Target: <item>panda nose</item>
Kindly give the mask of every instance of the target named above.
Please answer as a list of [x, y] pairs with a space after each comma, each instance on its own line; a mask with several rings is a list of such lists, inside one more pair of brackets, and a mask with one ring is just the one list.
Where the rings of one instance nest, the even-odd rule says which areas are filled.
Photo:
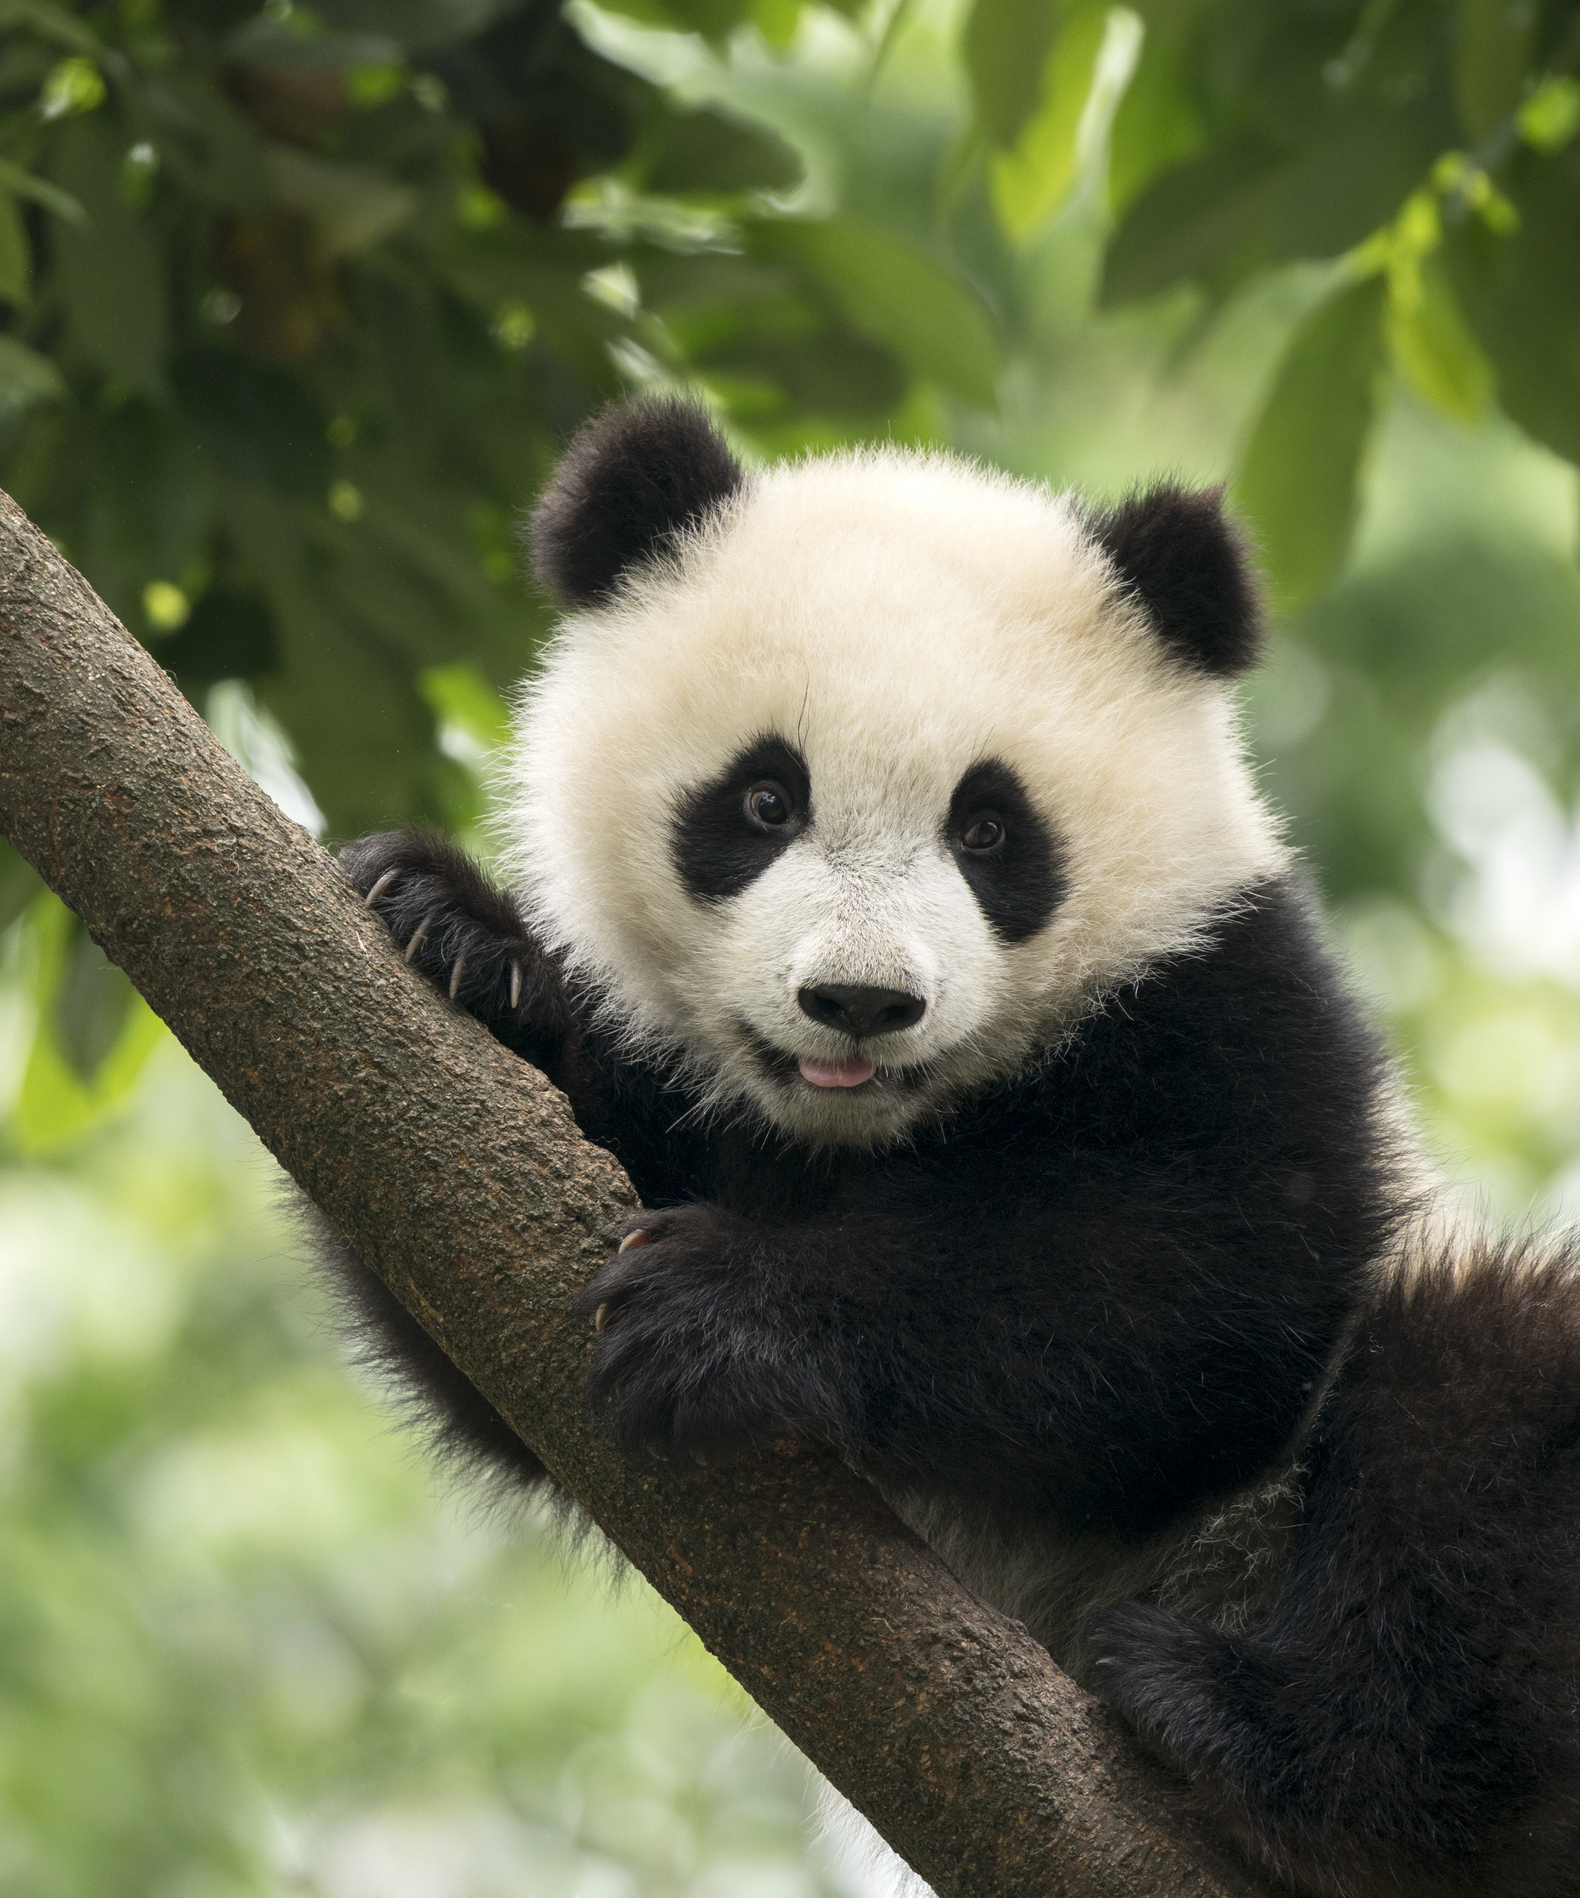
[[925, 999], [893, 989], [835, 984], [801, 987], [797, 997], [800, 1009], [813, 1020], [859, 1038], [906, 1029], [922, 1018], [927, 1006]]

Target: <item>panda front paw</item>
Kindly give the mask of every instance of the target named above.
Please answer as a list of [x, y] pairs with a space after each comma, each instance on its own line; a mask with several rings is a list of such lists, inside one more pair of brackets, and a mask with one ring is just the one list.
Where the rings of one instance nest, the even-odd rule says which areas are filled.
[[467, 855], [441, 837], [418, 829], [375, 835], [344, 847], [338, 859], [344, 872], [388, 930], [407, 961], [452, 1000], [509, 1040], [513, 1029], [532, 1025], [558, 1032], [563, 1028], [563, 1002], [556, 973], [527, 933], [512, 895], [493, 886]]
[[742, 1225], [716, 1207], [701, 1203], [635, 1215], [621, 1227], [618, 1250], [583, 1292], [578, 1306], [597, 1334], [588, 1374], [589, 1399], [595, 1411], [606, 1414], [627, 1454], [649, 1452], [711, 1461], [793, 1434], [806, 1420], [770, 1308], [753, 1294], [754, 1277], [745, 1254], [750, 1242]]

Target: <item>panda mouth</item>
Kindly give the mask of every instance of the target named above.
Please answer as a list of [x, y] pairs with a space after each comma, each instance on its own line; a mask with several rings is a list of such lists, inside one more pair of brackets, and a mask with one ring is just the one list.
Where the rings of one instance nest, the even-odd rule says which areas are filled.
[[822, 1092], [872, 1092], [874, 1084], [907, 1088], [920, 1084], [920, 1072], [897, 1068], [885, 1068], [880, 1072], [878, 1064], [869, 1056], [856, 1053], [842, 1057], [799, 1055], [775, 1046], [759, 1035], [748, 1031], [753, 1052], [762, 1070], [781, 1085], [794, 1088], [804, 1086]]
[[797, 1067], [801, 1078], [815, 1087], [824, 1088], [852, 1088], [862, 1086], [876, 1074], [876, 1064], [866, 1057], [857, 1056], [842, 1060], [825, 1060], [803, 1056], [798, 1058]]

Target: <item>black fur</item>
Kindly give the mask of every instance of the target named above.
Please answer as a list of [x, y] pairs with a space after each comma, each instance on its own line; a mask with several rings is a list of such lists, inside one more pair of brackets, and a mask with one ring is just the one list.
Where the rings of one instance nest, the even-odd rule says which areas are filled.
[[1418, 1279], [1393, 1288], [1372, 1308], [1316, 1429], [1297, 1555], [1272, 1616], [1251, 1634], [1223, 1634], [1152, 1608], [1121, 1608], [1100, 1619], [1097, 1646], [1108, 1662], [1103, 1692], [1203, 1789], [1268, 1869], [1333, 1898], [1497, 1893], [1502, 1898], [1557, 1898], [1580, 1890], [1580, 1262], [1570, 1253], [1539, 1262], [1517, 1246], [1487, 1246], [1469, 1259], [1436, 1258]]
[[586, 606], [612, 597], [625, 573], [660, 554], [675, 538], [734, 496], [744, 480], [741, 468], [705, 411], [694, 403], [670, 397], [610, 405], [576, 434], [530, 520], [529, 534], [534, 570], [548, 594], [565, 606]]
[[[1064, 895], [1067, 881], [1056, 841], [1032, 805], [1016, 772], [998, 760], [986, 760], [967, 770], [953, 794], [947, 830], [960, 872], [995, 933], [1006, 943], [1028, 940], [1046, 924]], [[972, 850], [963, 841], [970, 826], [984, 816], [992, 816], [1002, 825], [1002, 839], [990, 851]]]
[[[1181, 961], [1114, 1002], [1036, 1072], [961, 1108], [945, 1126], [899, 1149], [811, 1156], [745, 1125], [698, 1129], [693, 1096], [622, 1056], [596, 1027], [536, 1035], [583, 1128], [620, 1157], [641, 1194], [656, 1243], [619, 1255], [587, 1291], [587, 1305], [618, 1310], [594, 1354], [592, 1385], [630, 1448], [713, 1455], [799, 1427], [840, 1445], [881, 1478], [955, 1495], [1011, 1521], [1025, 1512], [1068, 1526], [1144, 1534], [1259, 1470], [1291, 1435], [1392, 1219], [1387, 1162], [1363, 1129], [1380, 1055], [1314, 945], [1302, 895], [1280, 884], [1261, 891], [1224, 925], [1216, 953]], [[548, 981], [540, 991], [557, 1024], [569, 1003]], [[477, 904], [470, 906], [440, 941], [461, 940]], [[520, 1023], [484, 1016], [519, 1045]]]
[[1230, 677], [1256, 664], [1264, 641], [1262, 603], [1241, 529], [1224, 512], [1222, 488], [1194, 491], [1162, 483], [1088, 519], [1087, 526], [1113, 562], [1127, 590], [1145, 605], [1167, 650], [1192, 668], [1217, 677]]
[[[700, 901], [719, 901], [743, 891], [805, 827], [811, 812], [811, 782], [799, 750], [779, 737], [765, 735], [748, 744], [713, 781], [693, 791], [677, 810], [672, 827], [672, 854], [684, 886]], [[745, 802], [754, 787], [771, 785], [782, 791], [789, 811], [783, 824], [766, 828], [750, 821]]]
[[[832, 1443], [887, 1487], [988, 1523], [1136, 1541], [1261, 1475], [1305, 1438], [1305, 1503], [1280, 1597], [1261, 1627], [1228, 1633], [1142, 1603], [1107, 1612], [1092, 1629], [1099, 1688], [1175, 1764], [1264, 1866], [1323, 1898], [1580, 1893], [1580, 1266], [1490, 1249], [1455, 1272], [1446, 1259], [1379, 1298], [1369, 1276], [1411, 1211], [1374, 1118], [1382, 1055], [1320, 948], [1303, 889], [1287, 880], [1250, 892], [1207, 949], [1151, 971], [1027, 1073], [886, 1152], [807, 1153], [746, 1123], [701, 1128], [689, 1090], [625, 1056], [523, 932], [513, 903], [435, 839], [397, 836], [358, 846], [350, 866], [361, 889], [397, 868], [377, 903], [403, 941], [429, 917], [416, 965], [448, 989], [447, 953], [469, 957], [457, 997], [565, 1087], [583, 1130], [618, 1154], [648, 1209], [625, 1223], [646, 1242], [613, 1254], [581, 1300], [601, 1328], [591, 1356], [590, 1399], [632, 1455], [723, 1457], [793, 1431]], [[531, 1485], [542, 1469], [390, 1296], [341, 1251], [348, 1295], [419, 1403], [445, 1415], [448, 1447]], [[500, 970], [514, 960], [532, 972], [517, 1009], [501, 1008]]]

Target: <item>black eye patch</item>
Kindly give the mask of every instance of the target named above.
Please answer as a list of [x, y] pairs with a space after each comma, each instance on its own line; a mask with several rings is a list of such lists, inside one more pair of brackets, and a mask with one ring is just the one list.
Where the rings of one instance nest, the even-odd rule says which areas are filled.
[[1051, 829], [1033, 807], [1017, 773], [999, 760], [985, 760], [971, 767], [960, 780], [952, 799], [945, 835], [956, 864], [993, 931], [1004, 942], [1026, 941], [1044, 926], [1065, 894], [1067, 883], [1060, 847]]
[[743, 749], [717, 777], [683, 796], [673, 817], [671, 837], [672, 858], [688, 892], [699, 901], [721, 901], [745, 890], [805, 828], [810, 816], [810, 778], [801, 754], [781, 738], [765, 734]]

